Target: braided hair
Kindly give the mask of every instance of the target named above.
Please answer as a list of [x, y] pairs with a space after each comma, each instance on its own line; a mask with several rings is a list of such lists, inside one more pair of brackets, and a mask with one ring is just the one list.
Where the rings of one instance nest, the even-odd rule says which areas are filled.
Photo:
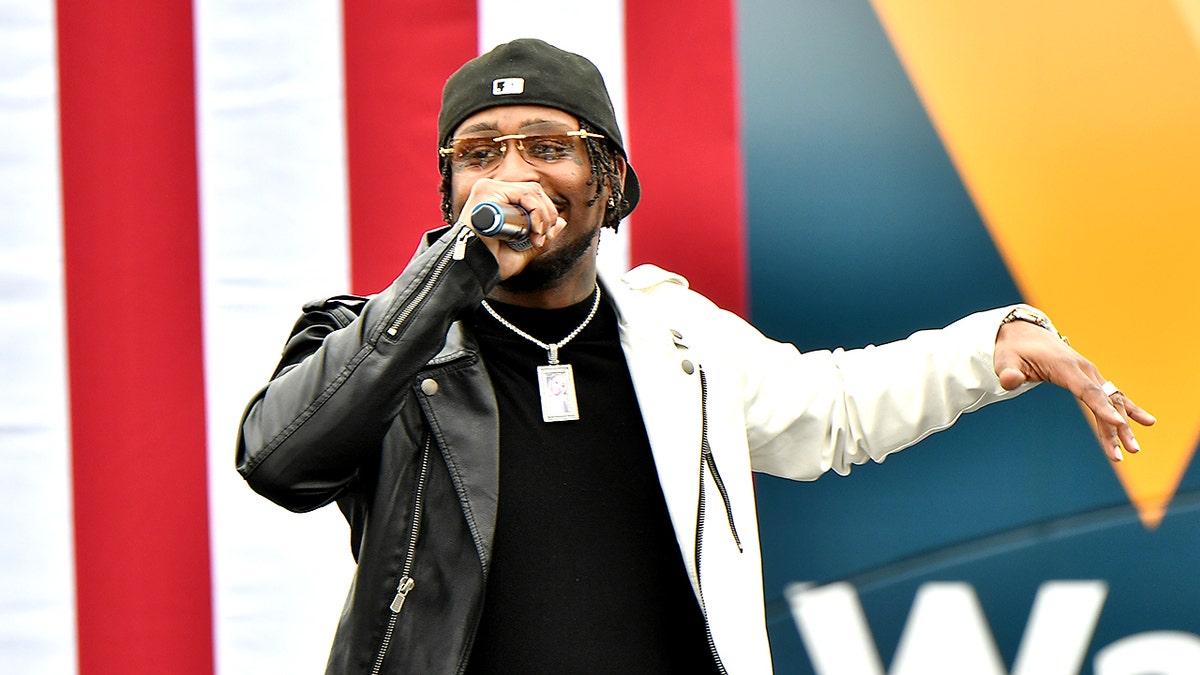
[[[625, 212], [629, 206], [623, 192], [623, 186], [616, 158], [618, 153], [606, 139], [584, 137], [584, 143], [589, 159], [591, 174], [586, 185], [595, 185], [595, 191], [587, 203], [589, 207], [602, 197], [606, 186], [610, 191], [610, 199], [606, 208], [602, 225], [616, 231], [621, 221], [620, 213]], [[450, 158], [443, 156], [439, 163], [441, 178], [440, 188], [443, 219], [448, 224], [453, 224], [452, 205], [452, 179]], [[581, 121], [580, 129], [594, 134], [594, 129]]]

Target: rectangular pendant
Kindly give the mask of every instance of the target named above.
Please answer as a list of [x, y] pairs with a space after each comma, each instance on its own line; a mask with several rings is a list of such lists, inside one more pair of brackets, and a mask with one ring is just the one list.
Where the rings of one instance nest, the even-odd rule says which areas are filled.
[[572, 368], [570, 364], [540, 365], [537, 369], [542, 412], [544, 422], [552, 422], [578, 420], [579, 416]]

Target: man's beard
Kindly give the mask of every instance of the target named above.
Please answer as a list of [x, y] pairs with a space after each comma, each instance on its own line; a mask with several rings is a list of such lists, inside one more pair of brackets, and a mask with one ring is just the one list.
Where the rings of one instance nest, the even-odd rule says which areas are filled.
[[551, 288], [569, 273], [588, 252], [592, 244], [599, 235], [599, 227], [593, 227], [591, 233], [568, 245], [535, 258], [519, 273], [499, 282], [500, 287], [511, 292], [531, 292], [545, 290]]

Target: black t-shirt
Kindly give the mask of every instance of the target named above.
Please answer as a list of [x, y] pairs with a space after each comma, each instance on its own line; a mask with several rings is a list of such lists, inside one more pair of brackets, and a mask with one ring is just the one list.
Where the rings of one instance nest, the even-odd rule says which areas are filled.
[[[559, 354], [560, 362], [572, 365], [580, 419], [572, 421], [543, 422], [536, 367], [548, 364], [547, 351], [501, 325], [481, 307], [472, 319], [495, 390], [500, 412], [500, 494], [495, 539], [484, 608], [467, 671], [468, 675], [507, 673], [716, 673], [700, 608], [690, 585], [671, 525], [638, 404], [620, 345], [615, 311], [603, 300], [596, 316]], [[585, 319], [593, 303], [591, 299], [560, 310], [540, 310], [490, 303], [502, 317], [545, 343], [559, 342]]]

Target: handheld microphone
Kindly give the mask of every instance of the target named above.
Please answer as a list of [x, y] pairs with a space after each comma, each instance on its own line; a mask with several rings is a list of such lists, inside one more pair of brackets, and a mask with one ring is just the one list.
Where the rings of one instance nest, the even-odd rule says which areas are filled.
[[531, 226], [529, 213], [522, 207], [516, 204], [492, 202], [482, 202], [474, 207], [470, 215], [470, 226], [480, 235], [504, 240], [509, 247], [518, 251], [526, 250], [532, 246], [528, 236]]

